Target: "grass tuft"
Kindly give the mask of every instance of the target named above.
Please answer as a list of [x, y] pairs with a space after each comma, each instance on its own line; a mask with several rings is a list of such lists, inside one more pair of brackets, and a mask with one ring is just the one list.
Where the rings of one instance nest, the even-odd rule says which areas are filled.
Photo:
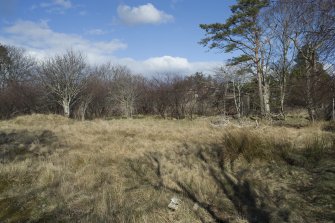
[[223, 152], [226, 157], [232, 160], [236, 160], [239, 156], [243, 156], [248, 162], [254, 161], [252, 160], [257, 159], [267, 160], [272, 158], [273, 149], [273, 145], [269, 142], [267, 138], [261, 136], [254, 132], [246, 130], [233, 130], [225, 133], [223, 143]]

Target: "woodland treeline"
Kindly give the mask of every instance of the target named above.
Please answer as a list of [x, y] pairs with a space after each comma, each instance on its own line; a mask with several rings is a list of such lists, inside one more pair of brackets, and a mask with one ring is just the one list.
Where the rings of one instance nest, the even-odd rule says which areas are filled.
[[3, 44], [0, 45], [0, 118], [5, 119], [23, 114], [40, 113], [55, 113], [79, 119], [107, 118], [112, 116], [129, 117], [136, 115], [158, 115], [164, 118], [174, 118], [179, 119], [222, 114], [237, 117], [255, 115], [284, 118], [288, 110], [296, 108], [305, 108], [308, 112], [310, 120], [334, 118], [335, 77], [334, 73], [335, 37], [335, 2], [331, 0], [279, 0], [275, 1], [259, 0], [238, 0], [235, 6], [231, 6], [232, 14], [224, 23], [201, 24], [200, 28], [204, 30], [206, 36], [200, 41], [201, 45], [223, 52], [229, 53], [236, 51], [233, 55], [238, 55], [215, 69], [211, 75], [200, 73], [185, 75], [172, 72], [150, 76], [146, 74], [134, 74], [125, 66], [108, 63], [91, 66], [85, 58], [85, 52], [79, 52], [72, 49], [41, 61], [27, 54], [24, 49]]

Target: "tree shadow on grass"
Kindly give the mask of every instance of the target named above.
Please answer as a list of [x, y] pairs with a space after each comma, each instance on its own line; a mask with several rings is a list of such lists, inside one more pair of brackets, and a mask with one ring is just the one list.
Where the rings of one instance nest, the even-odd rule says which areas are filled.
[[40, 156], [45, 156], [51, 154], [57, 139], [56, 135], [52, 132], [48, 130], [38, 131], [32, 131], [24, 130], [16, 131], [12, 130], [7, 132], [3, 131], [0, 131], [0, 162], [5, 163], [10, 162], [16, 160], [23, 160], [27, 158], [32, 158]]
[[[87, 213], [83, 214], [70, 209], [64, 202], [63, 198], [58, 196], [58, 187], [60, 182], [58, 178], [52, 179], [48, 179], [48, 183], [41, 185], [35, 182], [38, 181], [39, 171], [43, 171], [39, 158], [47, 157], [53, 154], [58, 148], [63, 147], [58, 138], [52, 131], [46, 130], [38, 130], [34, 131], [22, 130], [2, 130], [0, 133], [0, 168], [13, 164], [13, 170], [4, 168], [3, 172], [0, 171], [0, 222], [54, 222], [75, 222], [79, 219], [84, 218]], [[19, 161], [27, 160], [32, 161], [24, 171], [24, 175], [17, 176], [15, 173], [15, 167], [21, 168]]]
[[[221, 163], [219, 171], [212, 166], [208, 164], [209, 173], [216, 183], [224, 193], [234, 206], [237, 211], [248, 220], [248, 222], [254, 223], [261, 222], [270, 222], [270, 213], [266, 209], [266, 205], [267, 201], [262, 200], [260, 208], [256, 201], [261, 199], [254, 193], [254, 188], [250, 182], [246, 180], [241, 180], [239, 176], [233, 174], [225, 169]], [[210, 163], [210, 160], [205, 163]]]
[[143, 156], [127, 160], [128, 169], [130, 173], [130, 178], [134, 181], [130, 190], [145, 187], [171, 194], [176, 194], [184, 200], [197, 204], [206, 215], [201, 214], [195, 211], [195, 213], [202, 222], [206, 222], [204, 216], [210, 216], [213, 221], [222, 223], [234, 222], [241, 216], [248, 222], [331, 222], [335, 215], [333, 210], [334, 204], [334, 148], [333, 144], [324, 149], [324, 145], [329, 145], [328, 141], [320, 145], [315, 143], [302, 154], [285, 144], [266, 144], [254, 137], [235, 137], [230, 150], [222, 142], [199, 145], [185, 144], [171, 151], [147, 153]]
[[55, 207], [50, 209], [48, 202], [50, 202], [52, 194], [50, 193], [45, 197], [38, 197], [38, 195], [47, 193], [45, 192], [51, 189], [44, 187], [31, 190], [26, 193], [0, 199], [0, 222], [55, 222], [55, 219], [57, 219], [57, 215], [59, 215], [60, 211], [59, 207]]
[[[203, 200], [190, 183], [181, 179], [171, 179], [177, 187], [171, 187], [171, 185], [166, 184], [164, 180], [164, 172], [162, 163], [162, 154], [154, 153], [147, 153], [142, 157], [135, 160], [127, 160], [129, 166], [134, 175], [131, 177], [138, 182], [136, 186], [128, 190], [137, 189], [142, 186], [149, 186], [156, 190], [162, 190], [170, 193], [177, 194], [195, 203], [210, 216], [215, 222], [222, 223], [228, 223], [233, 221], [238, 216], [233, 216], [223, 207], [218, 204], [211, 202], [207, 200]], [[194, 156], [194, 162], [201, 166], [205, 166], [211, 179], [208, 183], [216, 184], [221, 192], [220, 193], [230, 200], [239, 216], [242, 216], [248, 220], [248, 222], [270, 222], [270, 213], [266, 211], [265, 202], [261, 202], [261, 207], [258, 206], [256, 200], [260, 200], [253, 191], [252, 185], [247, 181], [239, 179], [239, 177], [224, 169], [223, 165], [219, 164], [220, 154], [216, 154], [214, 159], [212, 156], [214, 154], [204, 154], [205, 152], [201, 150], [199, 152], [189, 153], [190, 156]], [[198, 216], [203, 223], [202, 216]], [[195, 214], [199, 214], [197, 211]]]

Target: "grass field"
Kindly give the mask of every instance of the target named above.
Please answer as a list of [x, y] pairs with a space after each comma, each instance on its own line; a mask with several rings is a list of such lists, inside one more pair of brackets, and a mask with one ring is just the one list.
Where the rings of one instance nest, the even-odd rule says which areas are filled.
[[[231, 122], [222, 124], [220, 117], [200, 118], [193, 120], [163, 120], [154, 118], [86, 121], [82, 122], [53, 115], [31, 115], [0, 122], [0, 222], [186, 222], [333, 222], [335, 216], [335, 135], [332, 123], [317, 123], [312, 125], [294, 126], [283, 123], [269, 125], [265, 123], [256, 124], [251, 121], [244, 124]], [[180, 199], [179, 207], [175, 212], [168, 208], [169, 201], [174, 196]]]

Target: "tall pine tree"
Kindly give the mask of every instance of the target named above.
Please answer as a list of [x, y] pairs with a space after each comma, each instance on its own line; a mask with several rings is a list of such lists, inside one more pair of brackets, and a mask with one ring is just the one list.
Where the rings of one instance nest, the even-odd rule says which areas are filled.
[[258, 88], [261, 111], [263, 115], [268, 115], [270, 112], [270, 92], [267, 74], [267, 66], [269, 54], [267, 50], [267, 46], [269, 43], [269, 39], [265, 36], [265, 31], [260, 24], [260, 20], [261, 10], [270, 4], [268, 0], [238, 0], [236, 5], [231, 6], [232, 16], [227, 19], [225, 23], [204, 24], [200, 24], [200, 26], [206, 33], [206, 37], [200, 41], [200, 45], [207, 46], [211, 49], [219, 49], [223, 50], [227, 53], [234, 51], [238, 51], [242, 53], [239, 56], [232, 58], [230, 62], [232, 64], [249, 63], [253, 66], [253, 70], [258, 82]]

